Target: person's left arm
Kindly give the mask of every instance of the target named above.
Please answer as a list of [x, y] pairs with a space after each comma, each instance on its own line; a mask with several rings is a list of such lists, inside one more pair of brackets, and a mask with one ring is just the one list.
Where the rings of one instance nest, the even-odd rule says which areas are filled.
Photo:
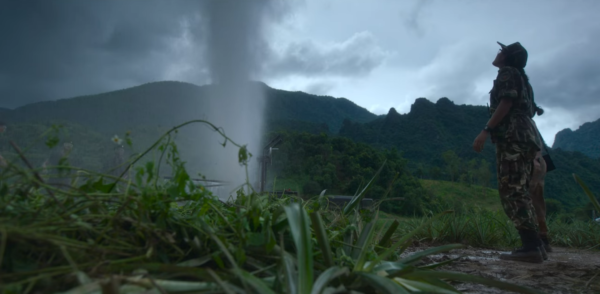
[[[499, 71], [497, 79], [498, 95], [501, 99], [501, 101], [486, 125], [488, 129], [493, 130], [506, 116], [509, 112], [515, 99], [518, 98], [518, 93], [512, 72], [510, 68], [505, 67]], [[477, 152], [482, 152], [486, 139], [489, 134], [488, 130], [484, 129], [480, 133], [476, 138], [473, 144], [473, 149]]]

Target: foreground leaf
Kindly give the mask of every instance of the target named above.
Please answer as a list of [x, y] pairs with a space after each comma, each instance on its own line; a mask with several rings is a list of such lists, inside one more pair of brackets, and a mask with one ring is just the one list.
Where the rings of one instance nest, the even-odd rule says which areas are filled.
[[346, 215], [356, 207], [364, 197], [366, 193], [371, 187], [374, 181], [382, 170], [386, 163], [386, 161], [384, 161], [384, 162], [378, 170], [373, 177], [367, 184], [360, 193], [354, 196], [349, 203], [345, 206], [343, 210], [343, 214]]
[[240, 278], [245, 282], [251, 286], [253, 288], [259, 293], [272, 294], [270, 293], [275, 294], [275, 292], [271, 290], [271, 288], [263, 281], [251, 274], [245, 271], [240, 269], [236, 269], [235, 272], [239, 278]]
[[312, 290], [310, 294], [321, 294], [325, 289], [329, 283], [329, 282], [338, 277], [349, 273], [349, 269], [345, 267], [341, 268], [337, 266], [328, 269], [321, 274], [316, 280]]
[[313, 283], [313, 258], [311, 233], [309, 223], [309, 219], [304, 208], [297, 203], [292, 203], [284, 208], [287, 216], [290, 229], [296, 246], [298, 270], [299, 275], [298, 282], [298, 293], [303, 294], [307, 294], [311, 291]]
[[573, 178], [574, 177], [576, 182], [579, 184], [594, 206], [597, 211], [600, 212], [600, 204], [597, 199], [591, 191], [583, 181], [575, 174], [573, 174]]
[[382, 293], [397, 294], [404, 294], [404, 293], [408, 294], [409, 292], [404, 288], [397, 283], [393, 281], [388, 278], [369, 273], [358, 273], [369, 285], [377, 290]]

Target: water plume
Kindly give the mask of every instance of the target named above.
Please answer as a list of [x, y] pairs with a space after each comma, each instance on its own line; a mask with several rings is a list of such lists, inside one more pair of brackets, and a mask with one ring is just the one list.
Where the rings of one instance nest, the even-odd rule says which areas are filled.
[[233, 146], [223, 147], [215, 143], [216, 137], [208, 136], [215, 139], [206, 145], [206, 154], [210, 157], [211, 163], [209, 168], [205, 173], [207, 177], [225, 181], [230, 183], [216, 193], [221, 199], [227, 198], [236, 186], [243, 184], [248, 176], [252, 185], [257, 181], [258, 159], [261, 149], [265, 98], [263, 85], [253, 81], [259, 76], [261, 61], [266, 51], [264, 36], [265, 15], [269, 7], [268, 1], [239, 1], [222, 0], [209, 2], [206, 7], [208, 12], [207, 49], [212, 84], [208, 91], [209, 97], [206, 114], [207, 119], [223, 129], [228, 137], [240, 144], [245, 145], [253, 156], [249, 166], [247, 176], [244, 168], [239, 165], [237, 155], [238, 149]]

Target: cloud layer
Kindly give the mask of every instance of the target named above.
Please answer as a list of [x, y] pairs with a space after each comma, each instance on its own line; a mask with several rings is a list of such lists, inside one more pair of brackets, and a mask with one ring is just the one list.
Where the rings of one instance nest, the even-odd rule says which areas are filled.
[[[550, 110], [537, 120], [546, 138], [565, 127], [576, 128], [582, 123], [600, 118], [600, 60], [596, 57], [600, 49], [600, 22], [596, 21], [596, 11], [600, 11], [600, 1], [592, 0], [567, 1], [557, 0], [506, 1], [501, 5], [487, 1], [447, 1], [435, 0], [383, 1], [376, 6], [370, 1], [303, 0], [285, 1], [257, 0], [263, 4], [247, 9], [264, 9], [260, 21], [265, 30], [265, 39], [255, 44], [255, 64], [241, 67], [251, 70], [253, 76], [275, 87], [345, 97], [366, 108], [383, 114], [392, 106], [400, 112], [407, 112], [416, 97], [426, 97], [433, 101], [446, 96], [458, 103], [485, 105], [497, 69], [490, 65], [498, 49], [496, 41], [507, 43], [519, 41], [529, 50], [528, 72], [539, 105]], [[0, 0], [0, 107], [12, 108], [31, 102], [98, 93], [165, 79], [203, 84], [209, 82], [211, 61], [219, 60], [208, 43], [206, 1], [116, 0], [90, 1]], [[240, 61], [230, 60], [229, 69], [235, 69]]]

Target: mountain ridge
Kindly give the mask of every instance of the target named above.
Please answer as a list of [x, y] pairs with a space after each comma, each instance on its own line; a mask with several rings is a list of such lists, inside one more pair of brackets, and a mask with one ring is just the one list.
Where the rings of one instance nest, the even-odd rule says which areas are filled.
[[[381, 149], [389, 149], [394, 148], [401, 151], [403, 157], [409, 160], [409, 166], [414, 172], [427, 173], [431, 176], [437, 172], [432, 171], [437, 168], [439, 172], [443, 172], [454, 155], [460, 163], [458, 169], [466, 170], [467, 166], [483, 160], [495, 167], [495, 148], [488, 138], [482, 153], [476, 153], [472, 148], [473, 141], [490, 117], [486, 106], [457, 105], [444, 96], [435, 103], [424, 98], [418, 98], [411, 106], [411, 112], [400, 115], [393, 107], [386, 116], [364, 123], [345, 121], [339, 135], [357, 142], [368, 144]], [[594, 192], [600, 190], [600, 159], [593, 159], [581, 152], [566, 150], [562, 148], [555, 148], [548, 151], [558, 169], [548, 173], [546, 180], [546, 195], [551, 198], [558, 199], [566, 205], [580, 205], [587, 201], [580, 188], [572, 179], [572, 174], [576, 172]], [[495, 185], [495, 168], [492, 168], [492, 185]], [[453, 181], [458, 180], [448, 172], [447, 177]]]
[[[443, 154], [451, 150], [466, 164], [473, 160], [480, 161], [484, 159], [493, 166], [495, 162], [494, 146], [488, 140], [482, 154], [475, 153], [471, 147], [474, 139], [490, 117], [485, 106], [457, 104], [446, 97], [439, 98], [435, 103], [425, 98], [417, 98], [407, 113], [401, 114], [393, 107], [384, 115], [376, 115], [345, 98], [313, 95], [298, 91], [287, 91], [270, 88], [266, 84], [258, 82], [256, 86], [265, 87], [266, 106], [265, 110], [266, 136], [275, 132], [321, 133], [348, 138], [357, 143], [364, 143], [379, 149], [398, 149], [408, 161], [407, 167], [414, 172], [445, 167], [446, 161]], [[30, 104], [11, 110], [0, 109], [0, 119], [9, 125], [7, 134], [18, 136], [24, 141], [27, 134], [15, 134], [11, 124], [20, 125], [19, 130], [35, 130], [37, 136], [53, 121], [60, 120], [72, 122], [72, 132], [90, 152], [102, 152], [93, 156], [100, 157], [89, 165], [100, 166], [102, 159], [112, 153], [113, 144], [107, 140], [115, 134], [123, 134], [133, 128], [132, 138], [138, 146], [148, 146], [166, 130], [187, 120], [198, 119], [202, 112], [211, 85], [198, 86], [190, 83], [166, 81], [151, 83], [109, 92]], [[578, 186], [572, 180], [571, 173], [576, 173], [595, 191], [600, 190], [600, 159], [593, 159], [577, 151], [569, 151], [561, 147], [549, 151], [557, 166], [557, 170], [549, 173], [546, 186], [550, 197], [576, 205], [585, 201]], [[199, 162], [203, 159], [198, 148], [204, 139], [189, 128], [177, 140], [190, 162]], [[97, 144], [105, 137], [107, 143], [98, 151], [91, 145]], [[94, 132], [86, 135], [85, 128]], [[36, 161], [43, 161], [42, 153]], [[9, 148], [1, 151], [9, 152]]]
[[[125, 128], [141, 125], [173, 126], [185, 121], [199, 118], [208, 98], [207, 90], [218, 85], [206, 85], [200, 86], [190, 83], [171, 81], [160, 81], [108, 92], [49, 101], [31, 103], [11, 110], [0, 110], [0, 118], [10, 123], [39, 122], [58, 119], [65, 119], [107, 133], [125, 132]], [[320, 124], [327, 123], [331, 132], [337, 133], [342, 124], [343, 119], [347, 118], [361, 122], [369, 121], [378, 117], [365, 109], [345, 98], [336, 98], [329, 96], [319, 96], [297, 91], [293, 92], [271, 88], [263, 82], [253, 82], [256, 86], [264, 87], [266, 103], [265, 112], [266, 120], [307, 120], [302, 114], [310, 112], [314, 115], [308, 120]], [[116, 116], [119, 121], [113, 121]], [[138, 113], [145, 113], [143, 117]]]
[[596, 121], [584, 123], [575, 130], [568, 128], [559, 131], [555, 136], [555, 140], [552, 147], [555, 148], [560, 148], [571, 151], [578, 151], [593, 158], [600, 158], [600, 119], [596, 120]]

